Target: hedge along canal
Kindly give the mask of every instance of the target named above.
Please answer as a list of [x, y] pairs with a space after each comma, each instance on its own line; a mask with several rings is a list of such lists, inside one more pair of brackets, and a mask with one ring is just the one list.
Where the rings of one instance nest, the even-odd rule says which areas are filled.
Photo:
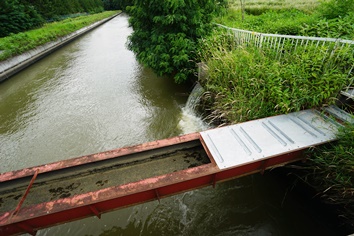
[[[0, 172], [62, 160], [68, 158], [159, 139], [204, 129], [204, 124], [185, 108], [187, 98], [177, 95], [187, 92], [189, 88], [174, 84], [172, 78], [160, 78], [150, 70], [141, 66], [136, 60], [134, 54], [126, 49], [125, 45], [127, 36], [132, 32], [128, 25], [128, 17], [123, 14], [70, 43], [0, 84]], [[318, 220], [318, 216], [302, 205], [295, 196], [288, 194], [286, 188], [279, 187], [278, 180], [267, 172], [265, 176], [257, 174], [216, 185], [215, 189], [210, 187], [185, 193], [156, 201], [104, 214], [101, 220], [94, 217], [42, 230], [36, 235], [295, 235], [335, 235], [335, 231]]]
[[46, 43], [35, 48], [18, 55], [9, 58], [5, 60], [0, 62], [0, 82], [4, 81], [20, 71], [34, 63], [39, 60], [55, 51], [79, 37], [101, 25], [112, 19], [120, 14], [122, 12], [118, 12], [112, 16], [96, 22], [88, 26], [82, 28], [76, 31], [66, 35], [58, 38], [57, 40]]

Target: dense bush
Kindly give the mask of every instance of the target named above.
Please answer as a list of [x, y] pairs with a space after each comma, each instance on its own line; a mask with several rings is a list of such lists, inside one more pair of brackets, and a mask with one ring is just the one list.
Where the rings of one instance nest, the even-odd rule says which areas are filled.
[[319, 19], [315, 22], [311, 24], [304, 24], [301, 29], [300, 34], [306, 36], [328, 37], [333, 38], [338, 38], [354, 40], [354, 12], [351, 13], [347, 13], [349, 14], [344, 17], [337, 18], [331, 19]]
[[0, 37], [4, 37], [12, 33], [16, 33], [40, 26], [44, 22], [41, 16], [37, 12], [33, 6], [23, 3], [19, 2], [19, 0], [4, 0], [0, 2]]
[[136, 53], [137, 59], [144, 65], [151, 68], [159, 75], [166, 74], [173, 74], [176, 82], [180, 83], [186, 81], [188, 77], [195, 71], [196, 56], [198, 48], [198, 39], [210, 33], [212, 16], [223, 2], [218, 0], [191, 0], [187, 1], [173, 0], [159, 1], [161, 0], [135, 0], [133, 7], [128, 7], [128, 11], [131, 17], [130, 24], [134, 30], [133, 34], [130, 37], [129, 48]]
[[354, 0], [331, 0], [322, 3], [319, 7], [317, 11], [317, 20], [309, 24], [303, 24], [302, 27], [301, 34], [304, 35], [322, 37], [341, 38], [354, 40]]
[[124, 11], [128, 5], [129, 6], [132, 5], [132, 0], [103, 0], [104, 8], [106, 10], [122, 10]]
[[324, 16], [327, 20], [328, 19], [342, 18], [346, 16], [350, 13], [354, 13], [354, 0], [330, 0], [328, 1], [323, 1], [319, 8], [319, 11], [323, 17]]
[[310, 149], [307, 153], [307, 161], [303, 163], [298, 163], [296, 170], [292, 170], [298, 178], [311, 186], [316, 192], [316, 198], [320, 198], [322, 201], [331, 206], [334, 212], [342, 222], [341, 227], [344, 231], [348, 231], [345, 235], [352, 233], [354, 228], [354, 176], [353, 168], [354, 164], [354, 124], [346, 124], [346, 126], [341, 128], [340, 129], [337, 135], [338, 141], [322, 146]]
[[103, 11], [103, 2], [100, 0], [0, 0], [0, 37], [4, 37], [12, 33], [16, 33], [35, 28], [42, 25], [44, 23], [44, 19], [51, 20], [60, 19], [59, 16], [82, 12], [94, 13]]
[[65, 15], [82, 12], [95, 13], [103, 11], [103, 2], [100, 0], [22, 0], [34, 6], [37, 10], [44, 18], [48, 19], [55, 18], [61, 15]]

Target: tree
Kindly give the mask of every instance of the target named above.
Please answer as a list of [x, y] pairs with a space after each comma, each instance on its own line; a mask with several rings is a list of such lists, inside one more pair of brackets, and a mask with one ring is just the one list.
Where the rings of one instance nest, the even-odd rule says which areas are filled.
[[12, 33], [17, 33], [35, 28], [40, 26], [46, 21], [43, 19], [49, 20], [53, 20], [53, 18], [57, 18], [61, 15], [67, 15], [82, 12], [87, 12], [94, 13], [103, 11], [103, 2], [100, 0], [0, 0], [0, 37], [5, 37]]
[[104, 9], [107, 10], [125, 10], [127, 6], [132, 5], [132, 1], [130, 0], [103, 0], [104, 5]]
[[42, 18], [37, 12], [33, 6], [25, 3], [23, 3], [18, 0], [2, 0], [0, 3], [0, 37], [4, 37], [12, 33], [17, 33], [23, 31], [40, 26], [44, 22]]
[[144, 65], [151, 68], [159, 75], [168, 74], [172, 74], [176, 82], [179, 83], [186, 81], [188, 77], [194, 72], [198, 48], [198, 40], [211, 32], [211, 21], [214, 14], [226, 4], [225, 0], [133, 0], [134, 6], [126, 8], [131, 17], [129, 21], [134, 30], [133, 34], [129, 38], [128, 48], [136, 54], [138, 60]]

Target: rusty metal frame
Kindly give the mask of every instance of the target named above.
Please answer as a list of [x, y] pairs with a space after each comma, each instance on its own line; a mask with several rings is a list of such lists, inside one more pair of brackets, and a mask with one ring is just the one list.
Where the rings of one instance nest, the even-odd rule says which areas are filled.
[[[302, 159], [301, 151], [299, 151], [284, 155], [270, 158], [265, 161], [260, 161], [239, 166], [228, 169], [220, 170], [215, 163], [209, 151], [205, 149], [211, 161], [211, 163], [163, 175], [145, 179], [139, 181], [102, 189], [94, 192], [90, 192], [22, 208], [20, 208], [17, 214], [11, 217], [11, 212], [0, 213], [0, 235], [12, 235], [26, 232], [35, 235], [37, 230], [59, 224], [91, 216], [96, 216], [100, 218], [101, 214], [107, 212], [114, 210], [149, 201], [158, 200], [179, 193], [207, 186], [214, 186], [219, 182], [262, 171], [277, 166]], [[32, 172], [39, 173], [48, 172], [71, 166], [76, 165], [103, 160], [109, 158], [117, 158], [124, 155], [186, 142], [198, 140], [203, 144], [201, 139], [199, 133], [196, 133], [143, 144], [82, 157], [38, 167], [3, 174], [0, 178], [3, 182], [6, 175], [10, 179], [12, 179], [29, 176]]]
[[39, 170], [36, 170], [36, 171], [31, 180], [24, 194], [18, 204], [16, 208], [13, 213], [13, 215], [16, 215], [20, 209], [28, 194], [33, 184], [36, 179], [39, 172]]

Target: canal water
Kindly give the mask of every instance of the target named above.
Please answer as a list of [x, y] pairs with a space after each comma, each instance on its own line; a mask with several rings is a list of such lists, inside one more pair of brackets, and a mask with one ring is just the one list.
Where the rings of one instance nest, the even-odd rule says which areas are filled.
[[[171, 78], [158, 77], [149, 69], [142, 67], [136, 60], [134, 54], [126, 49], [126, 40], [132, 29], [128, 27], [128, 16], [122, 14], [59, 50], [8, 80], [0, 84], [0, 173], [4, 172], [52, 162], [83, 155], [202, 130], [208, 127], [189, 108], [185, 94], [190, 91], [191, 87], [174, 84]], [[42, 230], [37, 235], [163, 235], [336, 235], [334, 231], [321, 222], [318, 216], [305, 206], [280, 185], [272, 175], [256, 174], [198, 190], [195, 190], [157, 201], [147, 203], [103, 214], [101, 219], [93, 217]]]

